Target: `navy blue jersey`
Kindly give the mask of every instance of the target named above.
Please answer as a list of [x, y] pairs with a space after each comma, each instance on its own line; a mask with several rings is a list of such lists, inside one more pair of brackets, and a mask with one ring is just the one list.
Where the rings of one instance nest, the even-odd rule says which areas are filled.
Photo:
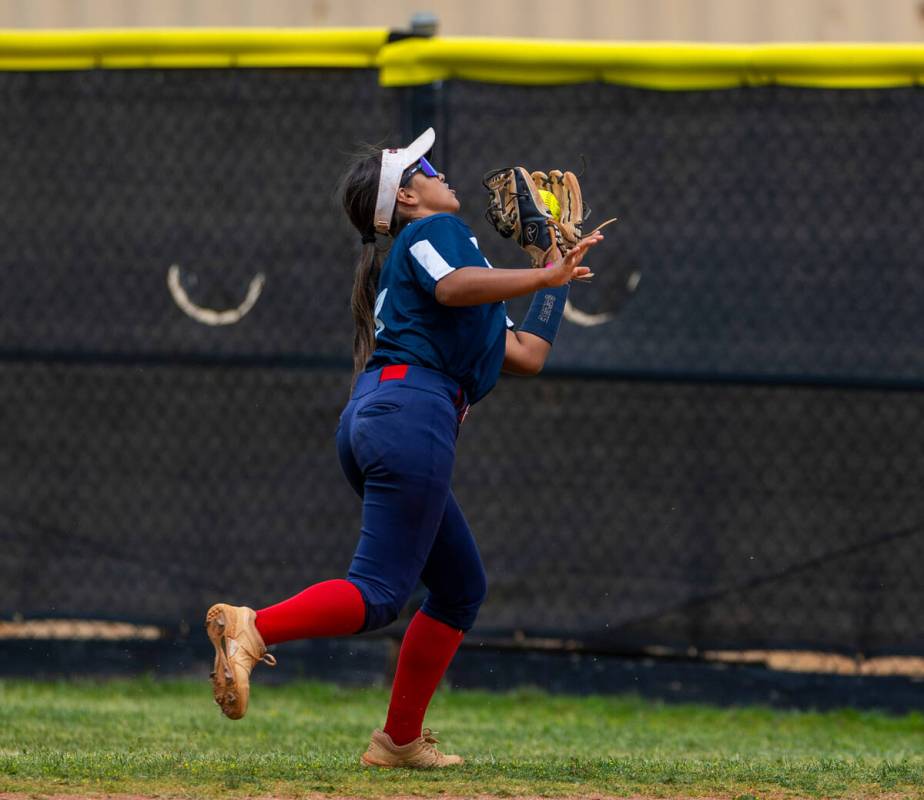
[[438, 281], [459, 267], [490, 267], [469, 227], [459, 218], [449, 213], [440, 213], [408, 223], [396, 238], [381, 271], [375, 308], [376, 348], [366, 367], [367, 371], [389, 364], [412, 364], [436, 370], [454, 379], [465, 391], [468, 402], [474, 403], [486, 395], [497, 381], [505, 354], [506, 327], [513, 325], [507, 317], [504, 302], [462, 307], [449, 307], [436, 302], [435, 288]]

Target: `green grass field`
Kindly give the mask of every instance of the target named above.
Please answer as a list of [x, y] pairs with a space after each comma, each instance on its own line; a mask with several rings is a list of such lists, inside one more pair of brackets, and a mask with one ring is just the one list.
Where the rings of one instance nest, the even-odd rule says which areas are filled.
[[598, 795], [809, 797], [924, 797], [924, 717], [919, 712], [900, 717], [846, 710], [833, 713], [780, 712], [762, 708], [722, 709], [689, 705], [667, 705], [629, 697], [563, 697], [530, 691], [502, 694], [440, 690], [426, 722], [439, 731], [446, 750], [463, 754], [469, 762], [459, 769], [437, 773], [363, 770], [357, 761], [372, 728], [382, 723], [388, 695], [384, 690], [351, 690], [304, 682], [275, 688], [255, 684], [250, 713], [238, 723], [224, 719], [212, 702], [208, 682], [156, 682], [144, 679], [112, 682], [35, 683], [24, 681], [0, 681], [0, 792], [92, 794], [127, 792], [146, 795], [212, 797], [332, 794], [343, 796], [432, 795]]

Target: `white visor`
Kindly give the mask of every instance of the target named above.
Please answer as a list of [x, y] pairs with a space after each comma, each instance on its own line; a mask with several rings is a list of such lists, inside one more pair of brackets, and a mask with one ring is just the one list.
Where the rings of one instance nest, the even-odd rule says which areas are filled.
[[376, 231], [383, 234], [388, 234], [390, 229], [400, 183], [403, 172], [433, 148], [435, 133], [432, 127], [425, 131], [405, 149], [387, 149], [382, 151], [382, 160], [374, 222]]

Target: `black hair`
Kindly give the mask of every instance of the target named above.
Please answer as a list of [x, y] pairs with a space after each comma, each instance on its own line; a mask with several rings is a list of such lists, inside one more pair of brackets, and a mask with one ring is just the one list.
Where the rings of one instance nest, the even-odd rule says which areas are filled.
[[[381, 168], [381, 149], [366, 145], [364, 150], [356, 156], [341, 180], [340, 195], [344, 210], [361, 237], [362, 247], [355, 271], [351, 300], [351, 306], [354, 325], [353, 352], [353, 383], [365, 367], [375, 347], [375, 332], [374, 309], [380, 272], [391, 243], [390, 237], [380, 246], [374, 225], [374, 219]], [[396, 235], [402, 224], [395, 209], [392, 218], [390, 232], [392, 236]]]

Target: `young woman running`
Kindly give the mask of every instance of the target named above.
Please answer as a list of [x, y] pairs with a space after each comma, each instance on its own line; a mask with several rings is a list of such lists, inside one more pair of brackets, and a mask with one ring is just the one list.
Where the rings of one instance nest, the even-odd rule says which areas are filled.
[[[458, 431], [469, 405], [482, 399], [494, 386], [501, 371], [530, 376], [542, 369], [558, 329], [570, 280], [589, 278], [590, 269], [579, 265], [584, 252], [604, 238], [598, 233], [587, 238], [566, 257], [541, 269], [491, 269], [469, 227], [455, 215], [461, 205], [446, 180], [426, 159], [436, 136], [430, 128], [406, 148], [374, 151], [354, 164], [343, 180], [343, 206], [363, 242], [352, 294], [354, 324], [354, 388], [341, 417], [336, 439], [342, 469], [363, 503], [361, 536], [346, 578], [314, 584], [288, 600], [260, 610], [220, 603], [209, 608], [205, 626], [215, 649], [213, 697], [228, 717], [239, 720], [247, 710], [250, 673], [257, 662], [276, 663], [266, 646], [297, 639], [351, 635], [380, 628], [395, 620], [419, 581], [429, 590], [425, 601], [410, 623], [402, 643], [384, 729], [375, 731], [360, 761], [367, 766], [434, 768], [463, 763], [461, 756], [441, 754], [423, 720], [430, 700], [466, 632], [472, 627], [486, 592], [486, 578], [475, 541], [450, 487]], [[532, 293], [536, 296], [517, 331], [506, 315], [504, 300]], [[386, 257], [376, 245], [377, 235], [394, 239]]]

